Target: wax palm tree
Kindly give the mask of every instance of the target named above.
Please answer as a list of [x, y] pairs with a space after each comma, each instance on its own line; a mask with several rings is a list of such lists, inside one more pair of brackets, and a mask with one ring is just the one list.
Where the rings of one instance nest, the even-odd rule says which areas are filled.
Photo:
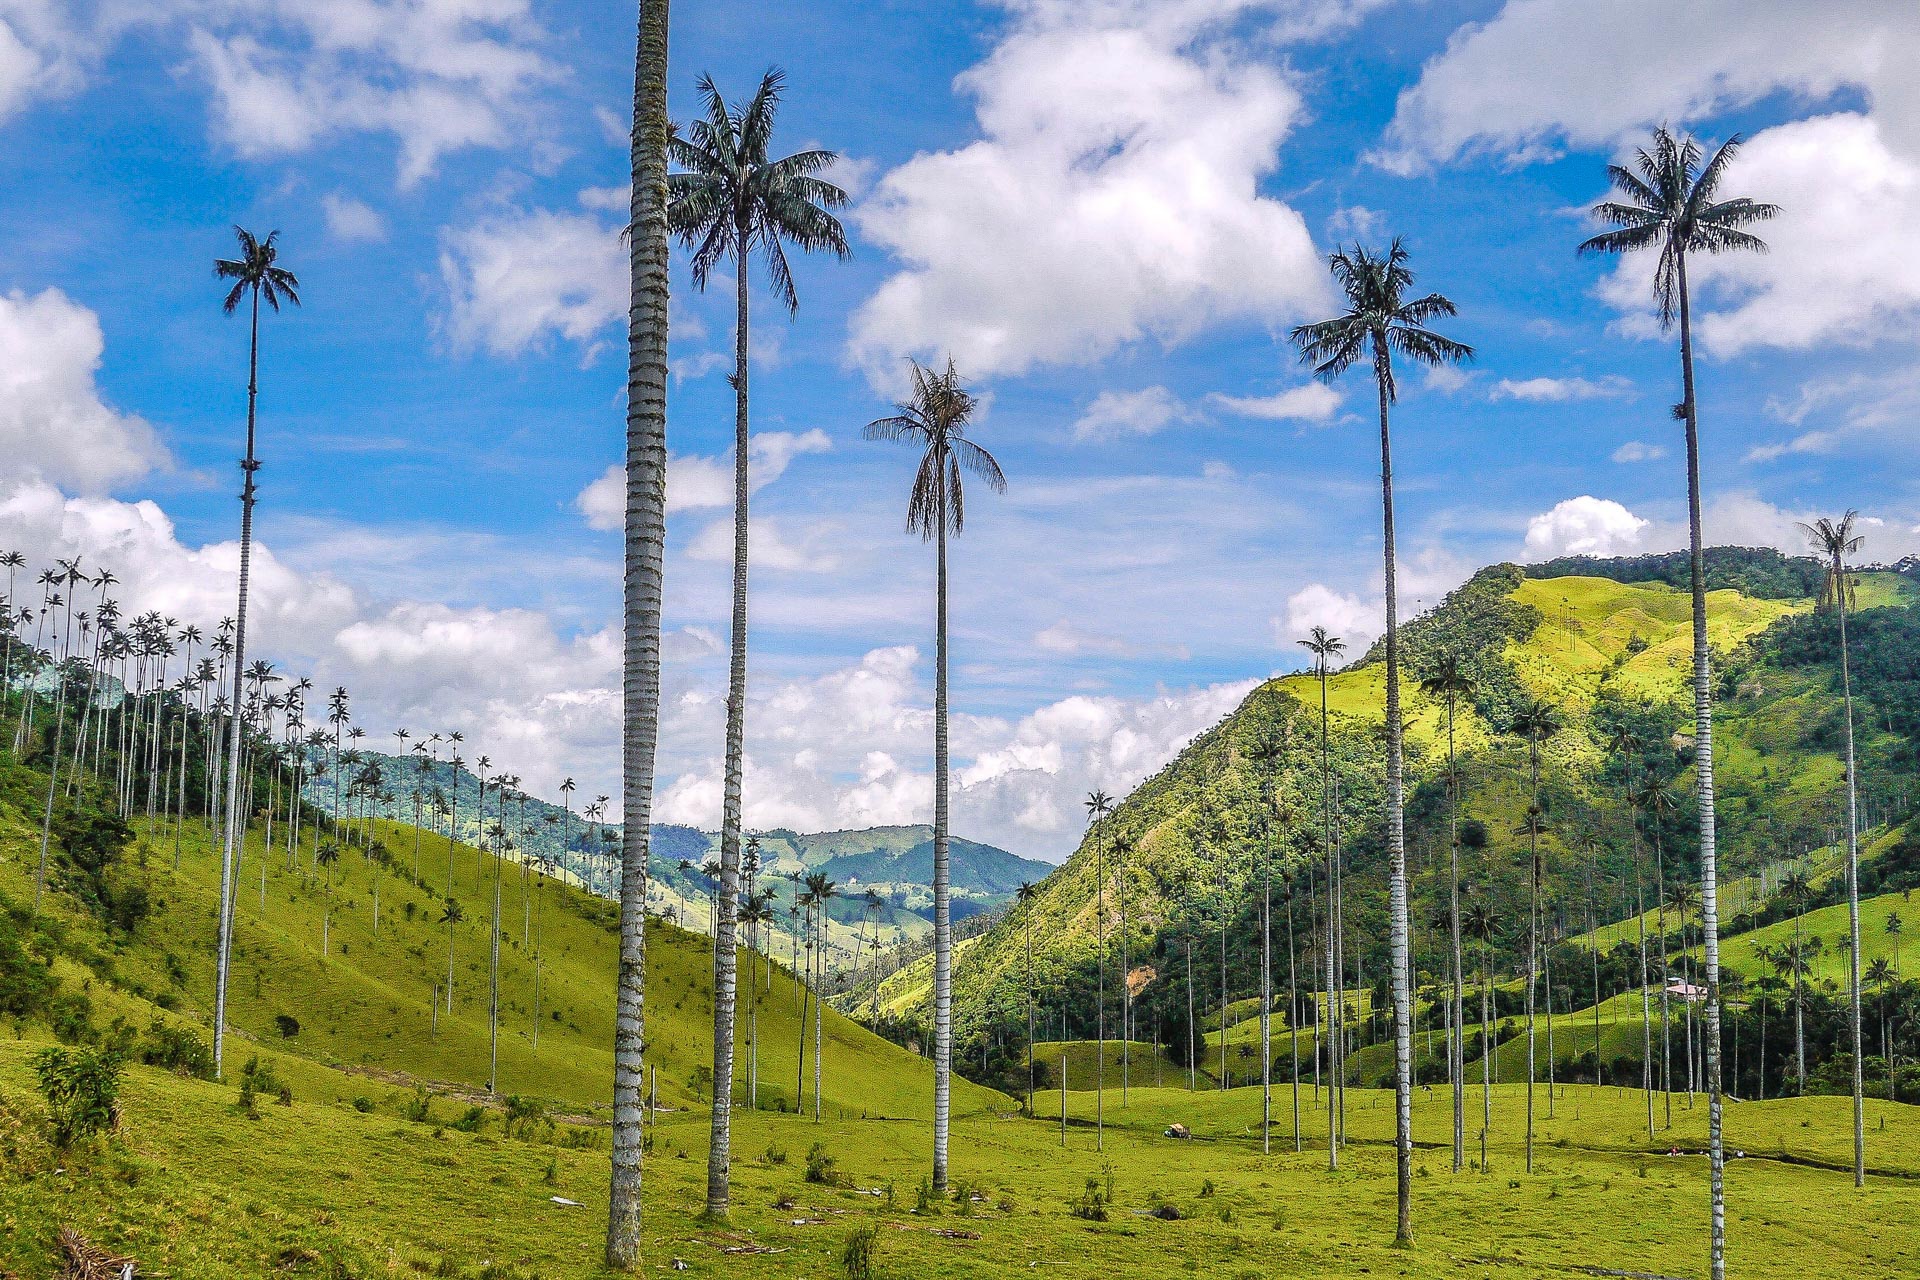
[[785, 78], [779, 70], [768, 70], [748, 103], [729, 106], [709, 76], [699, 82], [703, 114], [669, 139], [670, 157], [686, 171], [668, 175], [668, 225], [692, 254], [691, 275], [696, 288], [704, 289], [715, 266], [731, 263], [736, 295], [735, 355], [734, 530], [731, 643], [719, 878], [714, 911], [714, 1105], [711, 1113], [707, 1213], [716, 1219], [727, 1215], [736, 981], [735, 921], [742, 833], [749, 517], [749, 258], [757, 253], [778, 296], [791, 315], [799, 304], [783, 244], [848, 256], [844, 231], [828, 210], [846, 205], [846, 192], [817, 176], [837, 159], [832, 151], [809, 149], [776, 161], [768, 155]]
[[1854, 1179], [1857, 1187], [1864, 1186], [1864, 1120], [1860, 975], [1860, 930], [1858, 874], [1859, 815], [1847, 616], [1854, 603], [1853, 584], [1846, 567], [1846, 558], [1863, 546], [1864, 538], [1854, 533], [1857, 512], [1849, 509], [1838, 521], [1823, 517], [1812, 523], [1798, 525], [1826, 566], [1820, 605], [1833, 608], [1838, 624], [1845, 721], [1845, 756], [1847, 795], [1847, 837], [1846, 870], [1851, 948], [1848, 982], [1852, 1052], [1852, 1080], [1854, 1123]]
[[446, 1012], [452, 1014], [455, 965], [455, 927], [465, 920], [464, 911], [457, 901], [450, 897], [445, 899], [438, 921], [448, 929], [448, 975], [446, 987]]
[[1514, 831], [1527, 836], [1529, 845], [1529, 918], [1524, 934], [1527, 947], [1528, 966], [1526, 1000], [1527, 1040], [1527, 1109], [1526, 1168], [1530, 1174], [1533, 1169], [1533, 1149], [1535, 1108], [1534, 1091], [1536, 1072], [1536, 994], [1539, 982], [1540, 927], [1541, 923], [1539, 905], [1541, 873], [1539, 839], [1548, 829], [1537, 801], [1529, 804], [1522, 822]]
[[1096, 1150], [1103, 1150], [1105, 987], [1106, 958], [1104, 891], [1106, 881], [1105, 858], [1105, 833], [1099, 824], [1113, 813], [1113, 799], [1103, 790], [1095, 790], [1083, 801], [1088, 814], [1089, 836], [1094, 845], [1096, 868], [1096, 1072]]
[[277, 230], [261, 240], [242, 228], [234, 228], [241, 252], [237, 259], [216, 259], [214, 266], [216, 278], [234, 281], [222, 304], [226, 314], [232, 314], [244, 299], [249, 303], [250, 335], [245, 456], [242, 461], [243, 485], [237, 609], [235, 614], [232, 699], [227, 748], [228, 767], [214, 1022], [214, 1072], [218, 1079], [223, 1059], [225, 1009], [231, 947], [234, 862], [244, 819], [239, 803], [240, 761], [244, 718], [241, 713], [252, 536], [253, 509], [256, 499], [255, 475], [260, 466], [255, 453], [255, 425], [257, 400], [260, 302], [264, 300], [277, 313], [283, 300], [299, 306], [299, 282], [293, 273], [278, 265]]
[[1032, 919], [1039, 893], [1037, 887], [1030, 882], [1023, 882], [1016, 891], [1016, 901], [1022, 913], [1025, 936], [1025, 996], [1027, 1032], [1027, 1066], [1028, 1070], [1027, 1113], [1033, 1116], [1033, 1098], [1035, 1089], [1034, 1046], [1035, 1041], [1034, 1022], [1034, 999], [1035, 991], [1032, 949]]
[[838, 886], [823, 872], [812, 872], [806, 878], [809, 895], [814, 899], [816, 915], [816, 986], [813, 1004], [813, 1047], [814, 1053], [813, 1104], [814, 1120], [817, 1124], [821, 1118], [822, 1065], [822, 998], [826, 972], [829, 916], [828, 903], [839, 894]]
[[1895, 1101], [1895, 1075], [1894, 1058], [1890, 1036], [1890, 1018], [1892, 1006], [1889, 994], [1896, 980], [1893, 966], [1886, 956], [1876, 958], [1864, 973], [1864, 981], [1875, 987], [1880, 996], [1882, 1031], [1881, 1041], [1882, 1057], [1886, 1064], [1888, 1079], [1888, 1101]]
[[1339, 1130], [1335, 1120], [1341, 1088], [1340, 1058], [1343, 1045], [1344, 944], [1339, 857], [1334, 831], [1333, 795], [1329, 737], [1328, 684], [1332, 662], [1345, 652], [1345, 642], [1317, 625], [1311, 628], [1307, 638], [1296, 642], [1312, 653], [1320, 690], [1320, 763], [1322, 810], [1321, 833], [1322, 853], [1327, 866], [1326, 992], [1331, 1038], [1321, 1037], [1327, 1045], [1327, 1064], [1332, 1077], [1327, 1100], [1329, 1115], [1328, 1170], [1337, 1169]]
[[660, 641], [665, 556], [666, 388], [668, 369], [668, 229], [667, 156], [671, 129], [667, 112], [668, 0], [639, 0], [630, 160], [631, 191], [628, 232], [630, 288], [625, 469], [622, 808], [625, 839], [622, 850], [609, 1217], [604, 1254], [609, 1268], [628, 1272], [640, 1266], [642, 1155], [646, 880], [650, 843], [652, 790], [659, 721]]
[[1480, 1032], [1483, 1085], [1482, 1093], [1483, 1123], [1480, 1134], [1482, 1157], [1480, 1171], [1486, 1174], [1485, 1149], [1491, 1122], [1491, 1108], [1490, 1097], [1494, 1051], [1493, 1022], [1490, 1001], [1493, 961], [1493, 941], [1497, 918], [1491, 906], [1476, 896], [1467, 901], [1462, 913], [1462, 929], [1482, 942], [1480, 994]]
[[1693, 138], [1678, 139], [1663, 126], [1655, 132], [1650, 147], [1638, 149], [1633, 166], [1610, 164], [1607, 175], [1622, 200], [1597, 204], [1593, 215], [1613, 228], [1581, 243], [1580, 253], [1630, 253], [1652, 248], [1659, 254], [1653, 286], [1663, 328], [1679, 323], [1683, 395], [1677, 414], [1684, 422], [1687, 460], [1696, 731], [1695, 749], [1707, 990], [1710, 1189], [1710, 1280], [1723, 1280], [1725, 1272], [1724, 1154], [1721, 1127], [1718, 897], [1712, 744], [1712, 694], [1706, 611], [1697, 404], [1694, 378], [1687, 268], [1689, 255], [1765, 250], [1764, 242], [1743, 228], [1771, 218], [1778, 208], [1746, 198], [1720, 199], [1720, 186], [1742, 140], [1736, 133], [1702, 165], [1702, 152]]
[[1443, 652], [1420, 682], [1422, 696], [1443, 701], [1447, 720], [1447, 768], [1449, 811], [1449, 923], [1452, 970], [1452, 1042], [1449, 1055], [1449, 1072], [1452, 1082], [1453, 1124], [1453, 1171], [1459, 1173], [1464, 1167], [1464, 1108], [1463, 955], [1461, 938], [1459, 861], [1460, 849], [1460, 788], [1456, 760], [1455, 730], [1458, 700], [1473, 697], [1476, 685], [1455, 651]]
[[943, 373], [912, 362], [913, 394], [893, 415], [870, 422], [865, 429], [867, 439], [906, 442], [922, 451], [907, 508], [906, 529], [937, 545], [935, 714], [934, 861], [934, 1021], [935, 1093], [933, 1190], [944, 1193], [947, 1184], [952, 1026], [952, 941], [949, 904], [947, 538], [964, 530], [964, 474], [971, 474], [997, 492], [1005, 492], [1006, 478], [993, 455], [966, 436], [978, 404], [949, 359]]
[[1606, 750], [1623, 761], [1623, 798], [1627, 807], [1632, 864], [1634, 869], [1634, 909], [1638, 935], [1638, 952], [1643, 1032], [1642, 1082], [1646, 1108], [1649, 1141], [1653, 1139], [1655, 1122], [1653, 1107], [1652, 1070], [1651, 1005], [1644, 899], [1642, 885], [1642, 859], [1639, 820], [1639, 793], [1635, 786], [1634, 761], [1644, 749], [1644, 744], [1626, 725], [1616, 725], [1607, 737]]
[[1796, 1068], [1798, 1088], [1803, 1095], [1806, 1091], [1807, 1077], [1804, 1019], [1804, 980], [1809, 971], [1808, 958], [1801, 939], [1801, 920], [1813, 896], [1812, 885], [1804, 873], [1797, 869], [1788, 873], [1779, 893], [1793, 910], [1794, 925], [1791, 947], [1787, 954], [1787, 973], [1792, 982], [1792, 993], [1795, 1010]]

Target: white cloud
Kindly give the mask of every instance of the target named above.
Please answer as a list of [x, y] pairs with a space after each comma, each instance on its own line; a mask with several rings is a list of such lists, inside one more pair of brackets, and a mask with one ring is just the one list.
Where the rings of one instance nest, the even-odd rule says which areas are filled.
[[1185, 645], [1168, 645], [1138, 642], [1121, 635], [1107, 634], [1079, 626], [1064, 618], [1033, 634], [1033, 645], [1046, 652], [1068, 656], [1089, 655], [1122, 658], [1149, 656], [1185, 660], [1192, 655]]
[[1622, 464], [1627, 464], [1648, 461], [1655, 461], [1665, 457], [1668, 451], [1664, 445], [1651, 444], [1635, 440], [1623, 443], [1611, 455], [1612, 461]]
[[1476, 376], [1473, 372], [1446, 365], [1439, 365], [1426, 368], [1423, 374], [1423, 386], [1427, 389], [1450, 395], [1468, 386]]
[[322, 208], [328, 232], [334, 239], [346, 242], [371, 242], [385, 239], [387, 232], [385, 219], [366, 203], [355, 198], [334, 193], [328, 193], [322, 197]]
[[854, 216], [863, 234], [905, 262], [856, 313], [851, 323], [850, 352], [877, 380], [904, 355], [952, 355], [973, 375], [1018, 373], [1037, 365], [1088, 362], [1148, 336], [1173, 344], [1209, 324], [1243, 317], [1277, 325], [1320, 303], [1326, 295], [1324, 269], [1298, 212], [1259, 193], [1258, 182], [1276, 168], [1278, 147], [1302, 116], [1302, 98], [1282, 73], [1229, 34], [1236, 20], [1271, 6], [1240, 0], [1155, 5], [1144, 0], [1034, 0], [1017, 4], [1012, 28], [986, 60], [962, 74], [956, 85], [973, 98], [982, 138], [956, 151], [923, 153], [885, 175]]
[[1073, 434], [1076, 441], [1109, 441], [1151, 435], [1176, 422], [1191, 421], [1193, 412], [1165, 387], [1156, 385], [1136, 391], [1102, 391], [1073, 425]]
[[1643, 535], [1652, 522], [1638, 516], [1616, 501], [1584, 495], [1559, 502], [1549, 511], [1530, 518], [1525, 539], [1525, 555], [1532, 560], [1546, 560], [1565, 555], [1616, 556], [1643, 549]]
[[565, 213], [539, 210], [511, 213], [444, 233], [439, 267], [448, 298], [446, 330], [457, 348], [482, 346], [496, 355], [517, 355], [539, 344], [550, 332], [582, 344], [596, 339], [604, 328], [626, 314], [629, 303], [628, 265], [617, 227], [593, 213]]
[[1291, 646], [1307, 636], [1314, 626], [1323, 627], [1332, 635], [1346, 640], [1348, 657], [1356, 657], [1384, 632], [1385, 609], [1383, 596], [1365, 600], [1356, 595], [1339, 592], [1323, 583], [1315, 582], [1288, 596], [1286, 619], [1275, 619], [1276, 643]]
[[[838, 566], [837, 557], [824, 548], [828, 540], [824, 528], [809, 529], [797, 543], [786, 522], [771, 517], [751, 516], [749, 520], [751, 563], [754, 568], [815, 573], [829, 572]], [[732, 517], [712, 521], [700, 530], [688, 544], [687, 553], [692, 559], [716, 563], [732, 563], [734, 551], [734, 527]]]
[[1386, 227], [1387, 217], [1384, 212], [1357, 205], [1338, 208], [1328, 220], [1328, 235], [1337, 240], [1351, 240], [1368, 241], [1379, 237]]
[[[668, 455], [667, 513], [730, 505], [734, 495], [732, 451], [719, 456]], [[755, 492], [781, 477], [796, 456], [829, 451], [833, 445], [824, 431], [816, 428], [803, 432], [761, 432], [751, 436], [749, 478], [750, 491]], [[613, 464], [581, 492], [574, 501], [591, 528], [610, 531], [624, 528], [625, 496], [625, 465]]]
[[1500, 379], [1489, 394], [1492, 400], [1512, 399], [1530, 402], [1560, 402], [1601, 398], [1619, 398], [1632, 394], [1632, 385], [1627, 379], [1617, 376], [1608, 376], [1595, 380], [1578, 377], [1568, 378], [1537, 377], [1523, 380]]
[[51, 287], [33, 296], [18, 290], [0, 296], [0, 480], [42, 480], [90, 494], [104, 491], [170, 464], [170, 456], [154, 429], [139, 417], [119, 413], [104, 403], [95, 380], [106, 343], [97, 315]]
[[83, 70], [96, 53], [96, 42], [73, 24], [74, 15], [61, 0], [8, 0], [0, 5], [0, 122], [6, 121], [35, 99], [61, 97], [78, 89], [84, 80]]
[[1772, 461], [1787, 455], [1827, 452], [1834, 444], [1834, 435], [1830, 432], [1817, 430], [1803, 433], [1786, 441], [1751, 447], [1742, 460], [1749, 462], [1761, 462]]
[[[1657, 121], [1696, 125], [1779, 92], [1814, 106], [1856, 94], [1867, 107], [1783, 123], [1756, 133], [1728, 172], [1723, 191], [1778, 203], [1782, 214], [1759, 230], [1773, 252], [1698, 257], [1690, 264], [1700, 292], [1696, 329], [1708, 350], [1724, 355], [1760, 346], [1799, 348], [1830, 341], [1862, 343], [1905, 331], [1920, 312], [1920, 98], [1909, 69], [1920, 56], [1920, 29], [1910, 0], [1851, 0], [1845, 5], [1809, 5], [1797, 0], [1620, 0], [1601, 6], [1578, 0], [1511, 0], [1494, 19], [1462, 27], [1401, 98], [1378, 160], [1406, 173], [1481, 151], [1523, 162], [1555, 154], [1564, 147], [1600, 148], [1633, 141]], [[1648, 262], [1628, 260], [1606, 279], [1601, 295], [1627, 313], [1627, 332], [1647, 335], [1657, 328], [1648, 313]]]
[[524, 141], [533, 122], [532, 93], [561, 72], [536, 50], [544, 37], [532, 17], [529, 0], [339, 0], [321, 5], [294, 0], [233, 1], [181, 8], [195, 24], [188, 40], [195, 62], [214, 93], [218, 134], [245, 157], [298, 153], [335, 134], [388, 133], [399, 146], [398, 174], [404, 186], [430, 175], [443, 155], [469, 147], [499, 147]]
[[1325, 422], [1339, 410], [1343, 400], [1342, 393], [1321, 382], [1310, 382], [1263, 397], [1239, 397], [1217, 392], [1207, 396], [1208, 403], [1240, 416], [1272, 421], [1292, 420], [1296, 421]]

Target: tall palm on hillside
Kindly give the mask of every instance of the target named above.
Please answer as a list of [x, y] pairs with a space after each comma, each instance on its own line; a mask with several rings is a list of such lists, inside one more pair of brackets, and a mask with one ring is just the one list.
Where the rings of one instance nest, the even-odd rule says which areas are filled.
[[1670, 996], [1671, 964], [1666, 917], [1668, 897], [1664, 871], [1664, 835], [1667, 824], [1677, 810], [1677, 803], [1669, 790], [1650, 773], [1638, 794], [1638, 806], [1651, 820], [1655, 856], [1654, 893], [1657, 908], [1656, 927], [1660, 943], [1660, 1021], [1662, 1033], [1661, 1087], [1663, 1095], [1664, 1127], [1670, 1128], [1672, 1123], [1672, 1062]]
[[1607, 176], [1621, 199], [1595, 205], [1594, 216], [1614, 228], [1583, 241], [1580, 253], [1630, 253], [1653, 248], [1659, 255], [1653, 285], [1663, 328], [1679, 323], [1683, 397], [1677, 411], [1685, 426], [1690, 537], [1697, 785], [1707, 999], [1710, 1189], [1710, 1280], [1723, 1280], [1725, 1273], [1724, 1155], [1721, 1126], [1720, 1021], [1718, 899], [1712, 743], [1712, 695], [1706, 612], [1697, 409], [1687, 272], [1689, 255], [1765, 250], [1765, 242], [1744, 229], [1772, 217], [1778, 208], [1743, 197], [1720, 199], [1720, 186], [1742, 140], [1736, 133], [1702, 164], [1702, 150], [1692, 138], [1679, 139], [1663, 126], [1655, 131], [1650, 146], [1638, 149], [1633, 166], [1610, 164]]
[[912, 363], [913, 392], [894, 415], [870, 422], [864, 430], [868, 439], [905, 442], [922, 451], [907, 507], [907, 530], [937, 544], [936, 623], [934, 853], [934, 1002], [935, 1096], [933, 1190], [944, 1191], [947, 1183], [952, 1026], [952, 941], [949, 901], [947, 539], [964, 529], [964, 474], [971, 474], [997, 492], [1005, 492], [1007, 479], [992, 454], [966, 436], [978, 404], [949, 359], [943, 373]]
[[1799, 1092], [1805, 1094], [1807, 1085], [1804, 1006], [1804, 980], [1809, 972], [1808, 958], [1802, 944], [1801, 927], [1802, 918], [1813, 896], [1811, 883], [1803, 871], [1796, 869], [1788, 873], [1780, 891], [1781, 897], [1793, 910], [1794, 924], [1790, 949], [1786, 953], [1788, 975], [1792, 983], [1792, 996], [1795, 1012], [1796, 1079]]
[[629, 306], [624, 537], [622, 752], [622, 850], [609, 1217], [604, 1253], [608, 1268], [628, 1272], [640, 1266], [645, 965], [645, 900], [655, 754], [659, 726], [660, 642], [665, 556], [666, 409], [668, 302], [667, 152], [670, 128], [667, 106], [669, 0], [639, 0], [632, 126], [630, 136]]
[[1509, 731], [1527, 741], [1531, 795], [1527, 813], [1516, 833], [1526, 834], [1529, 841], [1529, 920], [1525, 933], [1528, 951], [1528, 973], [1526, 999], [1527, 1039], [1527, 1171], [1532, 1172], [1533, 1163], [1535, 1056], [1535, 1002], [1540, 970], [1540, 897], [1543, 867], [1538, 837], [1546, 830], [1539, 795], [1541, 743], [1559, 732], [1562, 726], [1558, 709], [1550, 701], [1537, 697], [1526, 698], [1516, 710]]
[[1089, 836], [1094, 845], [1096, 868], [1096, 1068], [1096, 1150], [1103, 1150], [1105, 991], [1106, 952], [1104, 891], [1106, 880], [1105, 857], [1105, 833], [1101, 826], [1102, 821], [1113, 813], [1113, 799], [1103, 790], [1095, 790], [1083, 801], [1088, 814]]
[[1643, 1035], [1642, 1078], [1649, 1142], [1654, 1134], [1651, 1015], [1642, 866], [1638, 792], [1635, 786], [1634, 765], [1644, 745], [1636, 734], [1626, 725], [1616, 725], [1607, 736], [1606, 750], [1623, 761], [1623, 796], [1628, 812], [1629, 841], [1634, 878], [1634, 910], [1638, 934], [1638, 953]]
[[1447, 768], [1449, 815], [1449, 922], [1452, 980], [1449, 1076], [1452, 1082], [1453, 1125], [1453, 1171], [1459, 1173], [1464, 1167], [1464, 1108], [1463, 957], [1460, 909], [1460, 788], [1456, 751], [1456, 720], [1459, 699], [1473, 697], [1476, 685], [1455, 651], [1443, 652], [1420, 682], [1422, 696], [1444, 702], [1447, 724]]
[[1848, 986], [1850, 1009], [1854, 1127], [1854, 1175], [1857, 1188], [1864, 1185], [1864, 1133], [1860, 956], [1861, 935], [1858, 886], [1859, 814], [1847, 615], [1854, 602], [1853, 586], [1846, 567], [1846, 558], [1863, 546], [1864, 538], [1854, 532], [1857, 511], [1848, 510], [1838, 521], [1826, 517], [1799, 526], [1826, 567], [1820, 604], [1834, 609], [1838, 624], [1845, 719], [1845, 760], [1847, 791], [1847, 841], [1846, 870], [1851, 948]]
[[1039, 893], [1037, 887], [1030, 882], [1023, 882], [1016, 891], [1016, 902], [1022, 912], [1025, 937], [1025, 1008], [1027, 1028], [1027, 1111], [1029, 1116], [1033, 1116], [1033, 1097], [1035, 1089], [1034, 1046], [1034, 1001], [1035, 991], [1032, 946], [1032, 919]]
[[691, 252], [691, 276], [696, 288], [704, 289], [715, 267], [731, 263], [735, 289], [734, 547], [730, 663], [719, 878], [714, 910], [714, 1104], [711, 1112], [707, 1214], [723, 1219], [728, 1211], [736, 977], [736, 916], [741, 848], [749, 545], [749, 259], [757, 253], [779, 299], [792, 314], [799, 304], [784, 245], [849, 255], [844, 232], [829, 210], [846, 205], [846, 192], [816, 176], [835, 162], [835, 153], [812, 148], [775, 161], [769, 151], [784, 83], [782, 72], [767, 70], [750, 101], [730, 106], [709, 76], [699, 82], [702, 114], [668, 139], [671, 159], [685, 170], [668, 175], [670, 229]]
[[1321, 841], [1323, 857], [1327, 864], [1326, 1001], [1331, 1038], [1321, 1036], [1327, 1047], [1327, 1063], [1332, 1083], [1328, 1093], [1329, 1129], [1328, 1164], [1330, 1172], [1338, 1167], [1338, 1126], [1335, 1121], [1340, 1091], [1340, 1052], [1343, 1041], [1344, 939], [1339, 923], [1341, 916], [1339, 861], [1334, 831], [1332, 778], [1330, 762], [1328, 682], [1333, 662], [1346, 651], [1344, 641], [1317, 625], [1311, 628], [1307, 638], [1296, 642], [1312, 653], [1320, 690]]
[[821, 1119], [822, 1055], [822, 1000], [826, 974], [829, 917], [827, 904], [840, 893], [838, 887], [824, 872], [812, 872], [806, 878], [808, 892], [814, 901], [816, 912], [816, 986], [813, 1004], [813, 1118], [817, 1124]]
[[1398, 394], [1392, 366], [1395, 354], [1415, 364], [1434, 366], [1470, 360], [1472, 348], [1426, 328], [1431, 321], [1456, 315], [1455, 305], [1439, 293], [1410, 298], [1413, 276], [1403, 244], [1397, 238], [1383, 255], [1360, 247], [1332, 254], [1328, 265], [1349, 309], [1338, 317], [1292, 329], [1291, 338], [1319, 377], [1330, 380], [1363, 359], [1370, 360], [1377, 391], [1380, 434], [1385, 617], [1387, 780], [1387, 839], [1389, 858], [1389, 920], [1395, 1048], [1397, 1202], [1396, 1242], [1411, 1244], [1412, 968], [1404, 815], [1403, 727], [1401, 722], [1395, 531], [1389, 411]]
[[260, 240], [243, 228], [234, 227], [241, 253], [236, 259], [215, 259], [215, 277], [233, 282], [221, 306], [231, 315], [244, 299], [249, 303], [250, 335], [245, 454], [241, 464], [243, 479], [237, 606], [234, 633], [232, 707], [236, 710], [228, 725], [226, 823], [223, 839], [219, 934], [214, 1021], [214, 1072], [218, 1079], [223, 1059], [225, 1003], [229, 977], [236, 849], [245, 821], [239, 804], [240, 764], [244, 717], [238, 713], [242, 698], [256, 472], [260, 466], [255, 453], [260, 304], [263, 299], [277, 313], [282, 300], [300, 305], [297, 276], [278, 264], [277, 230]]

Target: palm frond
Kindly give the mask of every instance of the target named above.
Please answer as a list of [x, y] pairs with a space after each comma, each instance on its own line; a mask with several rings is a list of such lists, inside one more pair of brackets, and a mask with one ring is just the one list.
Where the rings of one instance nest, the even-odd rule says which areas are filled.
[[960, 466], [985, 482], [995, 493], [1004, 493], [1007, 488], [1006, 478], [999, 464], [988, 451], [976, 443], [963, 437], [957, 437], [951, 443], [953, 453]]
[[1597, 234], [1578, 245], [1577, 254], [1584, 255], [1598, 253], [1627, 253], [1654, 245], [1664, 237], [1665, 228], [1660, 222], [1647, 222]]

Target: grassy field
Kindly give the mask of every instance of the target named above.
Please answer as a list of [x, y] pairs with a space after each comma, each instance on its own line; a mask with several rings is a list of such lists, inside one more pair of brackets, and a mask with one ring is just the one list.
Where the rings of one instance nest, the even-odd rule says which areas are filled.
[[[1070, 1092], [1064, 1141], [1056, 1110], [1042, 1102], [1040, 1121], [972, 1114], [955, 1124], [954, 1171], [971, 1196], [938, 1214], [916, 1211], [927, 1160], [924, 1123], [743, 1114], [736, 1140], [734, 1215], [725, 1227], [699, 1219], [706, 1117], [698, 1109], [661, 1114], [647, 1165], [646, 1270], [720, 1276], [833, 1276], [849, 1233], [876, 1225], [880, 1277], [986, 1277], [1042, 1268], [1067, 1275], [1306, 1277], [1374, 1275], [1570, 1276], [1582, 1267], [1686, 1278], [1704, 1273], [1705, 1168], [1697, 1151], [1706, 1111], [1675, 1109], [1675, 1127], [1647, 1144], [1641, 1096], [1630, 1090], [1561, 1087], [1554, 1121], [1541, 1120], [1536, 1173], [1521, 1171], [1521, 1090], [1496, 1089], [1487, 1172], [1449, 1172], [1445, 1090], [1416, 1095], [1415, 1248], [1392, 1249], [1391, 1095], [1353, 1089], [1340, 1172], [1326, 1172], [1324, 1112], [1302, 1088], [1302, 1153], [1294, 1153], [1290, 1094], [1276, 1088], [1272, 1155], [1259, 1152], [1259, 1090], [1134, 1089], [1128, 1106], [1109, 1093], [1097, 1150], [1091, 1094]], [[509, 1137], [496, 1112], [471, 1133], [452, 1127], [466, 1100], [435, 1099], [425, 1120], [404, 1115], [411, 1093], [358, 1081], [364, 1112], [319, 1081], [341, 1073], [288, 1059], [296, 1101], [244, 1117], [232, 1088], [130, 1067], [123, 1133], [107, 1147], [25, 1177], [31, 1142], [0, 1185], [0, 1264], [32, 1280], [53, 1275], [52, 1234], [66, 1226], [158, 1273], [215, 1279], [270, 1274], [597, 1277], [607, 1168], [603, 1129], [589, 1124], [531, 1125]], [[1843, 1171], [1848, 1141], [1844, 1097], [1732, 1106], [1728, 1140], [1749, 1155], [1729, 1165], [1729, 1249], [1735, 1274], [1754, 1277], [1895, 1276], [1920, 1267], [1920, 1221], [1911, 1211], [1920, 1161], [1920, 1114], [1869, 1101], [1869, 1165], [1886, 1172], [1857, 1193]], [[0, 1095], [24, 1111], [31, 1041], [0, 1043]], [[835, 1160], [834, 1184], [806, 1181], [807, 1152], [817, 1143]], [[1103, 1222], [1074, 1216], [1090, 1187], [1113, 1197]], [[1193, 1129], [1193, 1142], [1159, 1136], [1176, 1119]], [[1478, 1090], [1469, 1107], [1478, 1157]]]

